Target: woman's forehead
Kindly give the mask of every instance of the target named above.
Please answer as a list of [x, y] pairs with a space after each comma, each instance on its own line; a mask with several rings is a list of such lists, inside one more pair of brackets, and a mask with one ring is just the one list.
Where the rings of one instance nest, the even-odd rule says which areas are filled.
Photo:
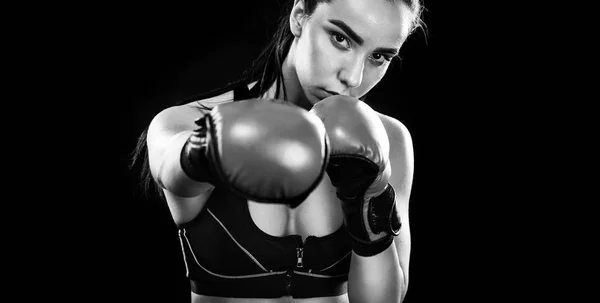
[[408, 35], [414, 14], [410, 10], [402, 1], [376, 0], [333, 0], [329, 4], [324, 3], [316, 8], [315, 13], [313, 17], [318, 17], [322, 23], [330, 23], [329, 20], [338, 20], [342, 21], [367, 42], [372, 41], [379, 41], [376, 43], [384, 43], [388, 46], [394, 46], [399, 47]]

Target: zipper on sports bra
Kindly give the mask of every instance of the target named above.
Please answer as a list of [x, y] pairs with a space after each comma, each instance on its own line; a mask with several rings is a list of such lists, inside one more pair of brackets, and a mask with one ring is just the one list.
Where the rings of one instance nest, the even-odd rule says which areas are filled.
[[297, 236], [298, 247], [296, 249], [296, 253], [297, 261], [296, 268], [303, 268], [303, 251], [307, 240], [313, 236], [308, 236], [303, 243], [301, 236]]
[[[303, 266], [303, 254], [304, 244], [302, 240], [301, 236], [297, 235], [295, 237], [297, 241], [298, 244], [296, 248], [296, 256], [297, 258], [296, 269], [304, 267]], [[289, 269], [286, 274], [286, 279], [285, 277], [286, 285], [286, 290], [289, 296], [290, 295], [292, 294], [292, 281], [294, 270], [295, 269]]]
[[288, 296], [291, 296], [292, 294], [292, 284], [293, 270], [287, 270], [285, 278], [285, 285]]
[[298, 268], [302, 268], [303, 266], [303, 247], [299, 247], [296, 249], [297, 255], [297, 262], [296, 267]]

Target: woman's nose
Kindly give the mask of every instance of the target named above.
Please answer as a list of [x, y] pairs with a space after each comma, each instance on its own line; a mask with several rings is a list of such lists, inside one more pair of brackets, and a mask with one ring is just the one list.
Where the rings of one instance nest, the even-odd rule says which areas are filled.
[[364, 66], [364, 60], [356, 58], [353, 58], [346, 64], [342, 68], [339, 73], [339, 80], [346, 86], [350, 88], [358, 87], [362, 82]]

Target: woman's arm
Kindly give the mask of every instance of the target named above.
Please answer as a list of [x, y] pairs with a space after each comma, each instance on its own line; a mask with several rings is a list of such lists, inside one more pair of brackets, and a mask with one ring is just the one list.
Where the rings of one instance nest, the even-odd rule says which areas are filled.
[[384, 251], [376, 255], [368, 257], [362, 257], [353, 252], [351, 262], [348, 285], [348, 292], [350, 303], [374, 302], [400, 302], [403, 297], [406, 290], [406, 285], [402, 268], [399, 265], [397, 252], [395, 246], [391, 245]]
[[150, 165], [153, 176], [161, 187], [179, 197], [195, 197], [205, 192], [207, 184], [227, 187], [247, 198], [259, 202], [288, 204], [294, 207], [303, 201], [320, 181], [327, 162], [327, 137], [322, 123], [314, 116], [299, 107], [271, 99], [250, 99], [216, 106], [206, 114], [198, 114], [197, 110], [188, 106], [171, 107], [158, 114], [151, 124], [148, 134], [148, 142]]
[[381, 119], [386, 129], [390, 143], [390, 161], [392, 168], [392, 173], [389, 183], [395, 189], [395, 202], [402, 225], [399, 235], [394, 238], [394, 244], [379, 254], [369, 257], [362, 257], [353, 253], [350, 270], [348, 290], [350, 302], [354, 303], [361, 302], [401, 302], [405, 297], [408, 286], [408, 276], [411, 242], [408, 209], [413, 177], [414, 157], [411, 136], [405, 126], [396, 120], [380, 114]]
[[182, 105], [170, 107], [157, 114], [151, 122], [148, 130], [147, 141], [149, 162], [151, 173], [155, 180], [162, 188], [175, 195], [181, 197], [194, 197], [206, 192], [207, 188], [212, 186], [208, 183], [198, 182], [191, 179], [183, 170], [180, 163], [181, 152], [184, 145], [194, 130], [198, 128], [194, 121], [206, 113], [189, 105]]

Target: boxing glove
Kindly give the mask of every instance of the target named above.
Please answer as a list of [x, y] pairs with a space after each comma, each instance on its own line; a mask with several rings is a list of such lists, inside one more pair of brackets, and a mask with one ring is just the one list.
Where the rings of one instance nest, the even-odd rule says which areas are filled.
[[225, 186], [247, 198], [258, 202], [286, 204], [293, 208], [299, 205], [319, 183], [323, 176], [327, 164], [329, 152], [327, 135], [321, 121], [306, 110], [292, 104], [270, 99], [251, 99], [218, 105], [205, 115], [195, 121], [198, 127], [184, 144], [180, 160], [183, 171], [192, 179], [201, 182], [208, 182], [216, 186]]
[[384, 126], [377, 114], [365, 103], [352, 97], [337, 95], [325, 99], [314, 105], [310, 112], [316, 114], [324, 123], [330, 141], [330, 158], [326, 171], [336, 189], [336, 194], [342, 203], [342, 209], [344, 213], [344, 224], [352, 239], [352, 246], [355, 253], [362, 256], [370, 256], [380, 253], [391, 245], [394, 236], [398, 235], [401, 224], [396, 208], [394, 188], [388, 183], [391, 176], [391, 167], [389, 159], [390, 146], [387, 134]]

